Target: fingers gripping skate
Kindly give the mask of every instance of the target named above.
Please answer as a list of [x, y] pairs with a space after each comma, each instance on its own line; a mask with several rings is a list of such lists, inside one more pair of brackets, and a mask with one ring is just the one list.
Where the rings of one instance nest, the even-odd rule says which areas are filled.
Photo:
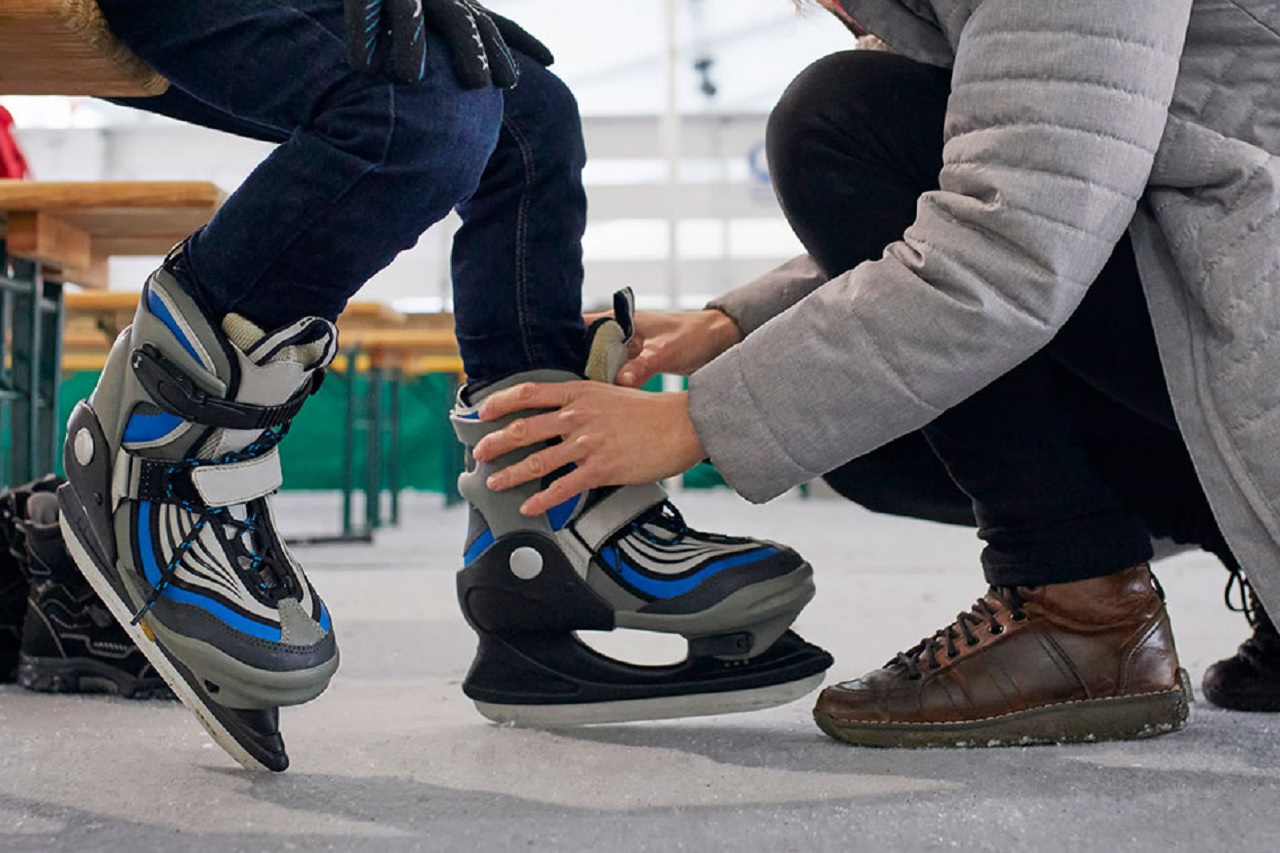
[[[478, 652], [463, 689], [484, 716], [499, 722], [546, 727], [727, 713], [768, 707], [797, 699], [816, 688], [832, 661], [828, 654], [786, 630], [813, 595], [812, 569], [794, 551], [772, 543], [700, 532], [688, 527], [658, 485], [595, 490], [533, 520], [520, 515], [518, 507], [538, 483], [496, 494], [484, 486], [487, 475], [539, 449], [533, 446], [486, 465], [469, 460], [459, 488], [472, 507], [472, 529], [457, 587], [464, 615], [481, 637]], [[611, 630], [620, 627], [677, 634], [689, 640], [689, 656], [680, 664], [656, 667], [617, 661], [587, 647], [573, 633], [582, 630]], [[478, 399], [461, 398], [452, 422], [467, 448], [506, 422], [482, 423], [475, 415]], [[483, 390], [483, 396], [524, 381], [568, 381], [578, 376], [545, 372], [518, 375]]]

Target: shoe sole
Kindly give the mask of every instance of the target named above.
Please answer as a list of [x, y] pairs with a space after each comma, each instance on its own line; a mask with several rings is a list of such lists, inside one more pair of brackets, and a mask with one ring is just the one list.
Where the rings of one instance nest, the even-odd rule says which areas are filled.
[[1207, 689], [1203, 689], [1204, 697], [1210, 703], [1225, 710], [1240, 712], [1263, 713], [1275, 713], [1280, 712], [1280, 695], [1275, 694], [1247, 693], [1230, 693]]
[[75, 504], [75, 497], [65, 500], [60, 489], [60, 525], [68, 551], [78, 568], [112, 615], [186, 708], [192, 712], [215, 742], [244, 768], [256, 772], [269, 771], [280, 772], [287, 768], [287, 757], [281, 756], [281, 763], [272, 767], [250, 754], [221, 722], [205, 700], [179, 671], [176, 665], [146, 630], [146, 617], [138, 624], [133, 624], [133, 614], [99, 563], [82, 542], [79, 533], [71, 522], [71, 517], [82, 512]]
[[134, 700], [177, 700], [170, 687], [159, 677], [139, 678], [117, 667], [87, 658], [40, 658], [23, 655], [20, 660], [17, 681], [20, 686], [36, 692], [66, 694], [103, 694]]
[[813, 715], [819, 729], [834, 739], [851, 745], [882, 748], [965, 748], [1080, 743], [1151, 738], [1183, 729], [1188, 716], [1191, 697], [1186, 671], [1178, 670], [1178, 687], [1170, 690], [1136, 696], [1074, 701], [973, 721], [954, 723], [905, 724], [839, 720], [815, 707]]

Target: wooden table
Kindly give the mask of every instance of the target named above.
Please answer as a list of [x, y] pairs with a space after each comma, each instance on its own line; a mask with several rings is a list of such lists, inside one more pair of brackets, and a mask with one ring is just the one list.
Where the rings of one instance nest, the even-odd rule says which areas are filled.
[[99, 288], [107, 287], [107, 260], [114, 256], [162, 255], [210, 220], [226, 198], [220, 189], [208, 182], [51, 182], [0, 180], [0, 227], [10, 255], [37, 262], [64, 282]]
[[1, 0], [0, 5], [0, 95], [37, 95], [142, 97], [161, 94], [168, 88], [167, 81], [144, 64], [110, 33], [95, 0]]

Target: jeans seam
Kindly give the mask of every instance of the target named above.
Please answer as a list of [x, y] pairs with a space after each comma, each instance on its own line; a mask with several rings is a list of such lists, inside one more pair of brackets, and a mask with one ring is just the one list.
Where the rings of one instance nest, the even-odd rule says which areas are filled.
[[528, 368], [538, 367], [537, 351], [528, 322], [528, 286], [527, 251], [528, 207], [536, 172], [530, 145], [520, 132], [516, 123], [504, 115], [502, 125], [512, 136], [520, 153], [524, 169], [524, 190], [521, 194], [517, 218], [515, 246], [516, 258], [516, 294], [518, 322], [520, 327], [521, 345], [529, 362]]

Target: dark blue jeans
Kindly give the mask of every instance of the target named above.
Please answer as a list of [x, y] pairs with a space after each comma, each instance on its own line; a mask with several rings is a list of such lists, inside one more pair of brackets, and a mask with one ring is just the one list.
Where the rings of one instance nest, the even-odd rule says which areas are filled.
[[454, 243], [453, 270], [457, 333], [469, 379], [483, 383], [536, 367], [580, 371], [585, 360], [581, 310], [581, 242], [587, 208], [580, 175], [586, 159], [577, 105], [562, 81], [533, 61], [519, 56], [522, 78], [514, 90], [462, 90], [453, 75], [446, 45], [432, 35], [426, 83], [404, 87], [352, 71], [346, 63], [341, 0], [223, 0], [191, 3], [168, 0], [101, 0], [102, 9], [119, 38], [172, 82], [173, 88], [163, 97], [126, 102], [133, 106], [235, 134], [280, 143], [208, 225], [189, 240], [189, 285], [214, 315], [235, 311], [270, 329], [311, 314], [335, 319], [354, 292], [456, 206], [464, 222]]

